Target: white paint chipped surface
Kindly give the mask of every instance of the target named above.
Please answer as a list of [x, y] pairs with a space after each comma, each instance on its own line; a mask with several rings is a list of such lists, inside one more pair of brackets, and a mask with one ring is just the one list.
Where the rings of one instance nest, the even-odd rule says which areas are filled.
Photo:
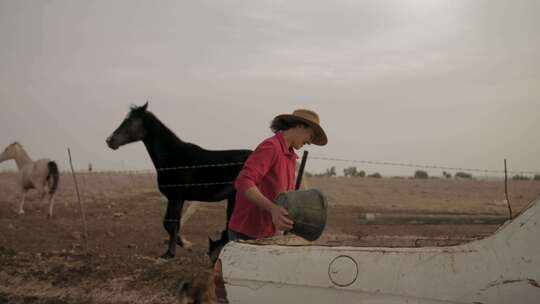
[[223, 267], [223, 274], [230, 303], [366, 303], [538, 303], [540, 296], [540, 225], [540, 197], [530, 205], [520, 216], [504, 225], [494, 234], [486, 238], [457, 246], [447, 247], [400, 248], [368, 247], [289, 246], [252, 244], [232, 242], [225, 247], [220, 256]]

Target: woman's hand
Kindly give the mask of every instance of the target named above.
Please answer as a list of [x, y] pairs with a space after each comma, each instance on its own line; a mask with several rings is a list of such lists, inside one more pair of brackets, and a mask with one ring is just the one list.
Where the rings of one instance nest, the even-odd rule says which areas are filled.
[[293, 227], [293, 221], [288, 217], [288, 213], [283, 207], [276, 205], [275, 204], [271, 211], [272, 216], [272, 220], [276, 230], [285, 231], [291, 230]]
[[288, 216], [288, 212], [282, 207], [273, 202], [265, 197], [256, 186], [254, 186], [246, 190], [244, 194], [248, 199], [259, 207], [271, 213], [272, 219], [273, 224], [276, 230], [285, 231], [291, 230], [293, 227], [293, 222]]

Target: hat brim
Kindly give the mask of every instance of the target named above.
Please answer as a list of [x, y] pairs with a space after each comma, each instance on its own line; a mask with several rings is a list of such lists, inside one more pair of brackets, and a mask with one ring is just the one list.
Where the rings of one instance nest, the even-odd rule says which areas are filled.
[[327, 144], [328, 140], [326, 135], [324, 131], [321, 126], [307, 119], [305, 119], [301, 117], [289, 114], [283, 114], [275, 117], [275, 119], [293, 121], [297, 121], [302, 122], [306, 124], [311, 128], [313, 129], [314, 133], [314, 138], [311, 143], [316, 145], [323, 146]]

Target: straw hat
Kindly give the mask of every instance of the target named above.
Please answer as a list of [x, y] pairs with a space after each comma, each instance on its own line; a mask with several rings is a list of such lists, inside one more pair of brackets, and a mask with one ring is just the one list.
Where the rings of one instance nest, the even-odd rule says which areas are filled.
[[297, 109], [291, 114], [282, 114], [275, 117], [274, 119], [279, 120], [297, 121], [302, 122], [306, 124], [312, 128], [314, 132], [314, 138], [312, 142], [313, 144], [322, 146], [327, 144], [327, 136], [322, 128], [319, 124], [320, 120], [318, 114], [310, 110], [304, 109]]

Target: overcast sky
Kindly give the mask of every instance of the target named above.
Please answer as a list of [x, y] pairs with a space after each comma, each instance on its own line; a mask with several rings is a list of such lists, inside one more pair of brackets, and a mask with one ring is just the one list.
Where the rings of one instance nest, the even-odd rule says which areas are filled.
[[[508, 159], [510, 170], [540, 171], [540, 1], [449, 1], [429, 0], [387, 1], [313, 1], [14, 1], [0, 0], [0, 149], [18, 140], [34, 159], [45, 157], [55, 159], [63, 170], [69, 170], [67, 147], [71, 148], [76, 168], [86, 168], [91, 161], [95, 170], [118, 169], [123, 170], [149, 169], [153, 166], [141, 142], [111, 151], [104, 141], [124, 118], [131, 104], [141, 105], [150, 99], [149, 109], [182, 139], [209, 149], [253, 148], [271, 133], [267, 125], [274, 116], [301, 108], [309, 108], [319, 113], [330, 143], [324, 147], [308, 146], [311, 156], [502, 170], [504, 157]], [[328, 161], [312, 159], [307, 164], [307, 171], [320, 172], [333, 165], [340, 169], [351, 164], [372, 173], [393, 174], [400, 168]], [[15, 169], [14, 161], [0, 163], [0, 170]], [[440, 175], [443, 170], [432, 170], [429, 174]], [[403, 168], [412, 174], [415, 169]]]

